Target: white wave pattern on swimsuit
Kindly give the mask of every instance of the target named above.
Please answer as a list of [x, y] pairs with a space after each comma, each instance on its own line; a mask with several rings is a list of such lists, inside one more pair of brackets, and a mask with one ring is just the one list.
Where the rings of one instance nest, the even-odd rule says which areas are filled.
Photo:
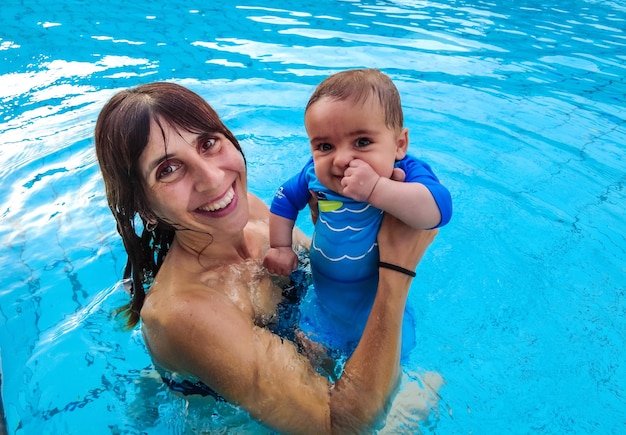
[[333, 227], [329, 224], [327, 220], [323, 219], [322, 215], [321, 214], [318, 218], [320, 223], [324, 224], [329, 230], [334, 232], [353, 231], [357, 232], [364, 229], [364, 227], [354, 227], [350, 225], [349, 225], [342, 227], [336, 227], [338, 228]]
[[322, 250], [315, 244], [315, 240], [312, 241], [311, 249], [316, 251], [320, 253], [323, 257], [330, 261], [336, 262], [344, 260], [348, 260], [355, 261], [359, 260], [365, 257], [377, 246], [376, 242], [371, 245], [368, 250], [361, 255], [354, 257], [346, 254], [336, 258], [330, 257]]

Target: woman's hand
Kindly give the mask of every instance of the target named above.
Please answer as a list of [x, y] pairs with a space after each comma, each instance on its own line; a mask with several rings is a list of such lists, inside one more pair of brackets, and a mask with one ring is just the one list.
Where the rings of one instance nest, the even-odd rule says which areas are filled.
[[413, 271], [434, 239], [438, 232], [438, 229], [428, 230], [413, 229], [398, 219], [391, 215], [385, 213], [383, 219], [378, 235], [378, 240], [380, 257], [380, 261], [396, 265], [403, 268]]
[[[393, 216], [385, 213], [378, 235], [378, 240], [380, 256], [380, 261], [396, 265], [403, 268], [413, 271], [434, 239], [438, 232], [438, 229], [428, 230], [420, 230], [412, 228]], [[404, 181], [405, 175], [404, 171], [399, 168], [394, 168], [391, 179], [395, 181]]]

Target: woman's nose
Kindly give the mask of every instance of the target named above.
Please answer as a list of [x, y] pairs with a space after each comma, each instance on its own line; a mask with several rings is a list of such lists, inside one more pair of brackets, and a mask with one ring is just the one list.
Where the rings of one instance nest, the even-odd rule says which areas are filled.
[[205, 192], [220, 186], [224, 175], [224, 173], [219, 166], [213, 164], [208, 160], [202, 159], [194, 165], [194, 187], [197, 192]]

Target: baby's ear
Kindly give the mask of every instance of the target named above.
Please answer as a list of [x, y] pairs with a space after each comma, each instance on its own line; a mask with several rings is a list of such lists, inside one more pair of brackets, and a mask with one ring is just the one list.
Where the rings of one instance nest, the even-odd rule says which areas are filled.
[[402, 128], [396, 139], [396, 154], [395, 158], [397, 162], [402, 159], [406, 156], [408, 149], [409, 140], [408, 135], [408, 128]]

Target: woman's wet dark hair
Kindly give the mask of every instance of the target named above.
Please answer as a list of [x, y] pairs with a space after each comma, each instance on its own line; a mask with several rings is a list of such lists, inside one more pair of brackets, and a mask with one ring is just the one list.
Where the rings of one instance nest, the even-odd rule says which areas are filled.
[[[204, 99], [194, 92], [177, 84], [165, 82], [156, 82], [121, 91], [111, 98], [103, 108], [98, 117], [95, 129], [95, 147], [106, 190], [107, 201], [117, 223], [117, 229], [122, 238], [128, 257], [123, 276], [125, 285], [131, 296], [131, 301], [119, 310], [126, 316], [129, 329], [137, 324], [147, 288], [158, 271], [172, 243], [175, 232], [173, 226], [160, 220], [156, 226], [148, 225], [148, 221], [156, 219], [148, 205], [138, 161], [149, 140], [151, 121], [155, 121], [160, 126], [164, 123], [194, 133], [222, 133], [243, 154], [238, 141], [222, 122], [218, 115]], [[137, 215], [142, 220], [143, 228], [136, 229]]]

